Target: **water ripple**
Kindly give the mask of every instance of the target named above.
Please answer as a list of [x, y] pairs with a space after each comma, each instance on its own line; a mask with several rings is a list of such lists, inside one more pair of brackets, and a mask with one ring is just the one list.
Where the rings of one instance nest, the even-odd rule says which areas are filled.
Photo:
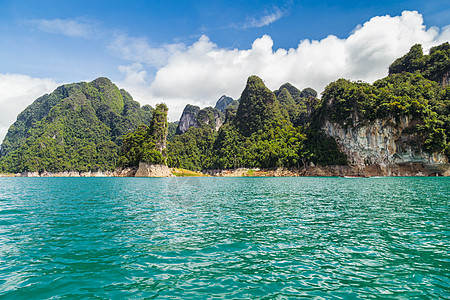
[[380, 178], [376, 179], [300, 178], [0, 178], [0, 298], [20, 299], [41, 298], [109, 299], [136, 298], [243, 298], [282, 299], [294, 297], [324, 299], [420, 298], [425, 299], [449, 298], [450, 288], [450, 214], [449, 206], [450, 178]]

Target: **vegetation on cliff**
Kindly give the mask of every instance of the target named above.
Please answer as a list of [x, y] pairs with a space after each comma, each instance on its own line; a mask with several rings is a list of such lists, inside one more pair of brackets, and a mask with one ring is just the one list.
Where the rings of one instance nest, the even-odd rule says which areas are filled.
[[12, 172], [29, 171], [71, 171], [108, 170], [117, 167], [133, 167], [142, 162], [192, 170], [213, 169], [226, 169], [242, 167], [257, 168], [273, 168], [277, 167], [300, 168], [310, 163], [321, 165], [344, 165], [348, 161], [332, 137], [327, 137], [321, 129], [326, 121], [338, 124], [345, 128], [367, 125], [376, 120], [388, 121], [394, 126], [401, 126], [407, 119], [409, 126], [402, 132], [418, 151], [443, 153], [450, 157], [450, 87], [449, 83], [450, 63], [450, 47], [448, 42], [430, 49], [429, 55], [424, 55], [420, 45], [414, 45], [406, 55], [393, 62], [389, 69], [389, 75], [371, 84], [363, 82], [340, 79], [327, 85], [319, 100], [315, 90], [308, 88], [300, 90], [287, 82], [272, 93], [258, 76], [250, 76], [238, 101], [222, 95], [215, 107], [201, 108], [187, 104], [179, 123], [167, 123], [167, 105], [159, 104], [154, 111], [148, 106], [140, 107], [127, 92], [120, 90], [106, 78], [99, 78], [90, 83], [80, 83], [61, 86], [51, 94], [42, 96], [19, 115], [17, 120], [10, 128], [0, 150], [0, 171]]
[[390, 65], [389, 70], [390, 75], [404, 72], [413, 73], [417, 71], [421, 73], [427, 79], [437, 82], [442, 85], [445, 86], [449, 84], [450, 76], [450, 44], [447, 42], [431, 48], [428, 55], [423, 55], [423, 50], [421, 45], [417, 44], [411, 47], [410, 51], [402, 57], [397, 59]]
[[[345, 155], [341, 154], [332, 138], [328, 138], [312, 130], [306, 125], [309, 121], [309, 117], [319, 102], [313, 89], [306, 89], [302, 92], [289, 84], [285, 84], [274, 93], [267, 88], [261, 79], [256, 76], [250, 76], [236, 108], [229, 105], [225, 111], [225, 123], [216, 134], [211, 126], [205, 126], [197, 128], [190, 128], [186, 133], [174, 137], [173, 142], [169, 143], [169, 165], [173, 167], [180, 167], [193, 170], [212, 169], [225, 169], [241, 167], [263, 168], [284, 167], [302, 167], [309, 161], [321, 164], [342, 164], [346, 163]], [[293, 126], [301, 122], [306, 126]]]
[[141, 161], [150, 164], [166, 164], [166, 148], [168, 129], [167, 115], [168, 109], [165, 104], [158, 104], [153, 112], [153, 118], [150, 126], [144, 125], [140, 125], [136, 130], [125, 135], [123, 140], [123, 144], [121, 148], [120, 155], [117, 165], [121, 167], [133, 167], [138, 166]]
[[115, 168], [118, 152], [122, 143], [123, 135], [137, 128], [139, 124], [148, 124], [152, 117], [152, 108], [148, 106], [141, 107], [126, 91], [120, 90], [106, 78], [99, 78], [89, 83], [77, 83], [60, 86], [52, 93], [41, 97], [28, 107], [18, 116], [17, 120], [10, 128], [1, 146], [1, 154], [0, 167], [3, 172], [42, 171], [63, 171], [67, 170], [80, 171], [111, 170]]
[[450, 86], [442, 86], [442, 76], [450, 71], [450, 46], [446, 43], [430, 49], [430, 54], [424, 56], [420, 45], [413, 46], [408, 54], [397, 60], [390, 66], [390, 75], [371, 84], [340, 79], [331, 83], [326, 87], [322, 97], [322, 103], [318, 111], [316, 120], [320, 122], [327, 120], [337, 123], [345, 127], [352, 127], [361, 124], [367, 124], [377, 119], [391, 119], [394, 125], [399, 125], [406, 118], [414, 121], [405, 133], [413, 135], [414, 147], [431, 153], [435, 152], [444, 153], [449, 157], [450, 129]]

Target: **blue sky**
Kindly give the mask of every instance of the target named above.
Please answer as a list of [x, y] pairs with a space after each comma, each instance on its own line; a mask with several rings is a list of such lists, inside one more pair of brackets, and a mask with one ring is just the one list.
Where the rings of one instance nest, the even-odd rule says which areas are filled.
[[138, 102], [153, 104], [163, 101], [169, 105], [171, 121], [176, 120], [185, 104], [212, 105], [224, 93], [237, 99], [245, 84], [245, 78], [253, 74], [260, 75], [272, 90], [288, 80], [300, 88], [311, 86], [321, 92], [326, 84], [341, 77], [371, 81], [386, 75], [387, 66], [396, 57], [403, 54], [416, 42], [423, 43], [425, 49], [449, 39], [450, 2], [445, 1], [233, 1], [13, 1], [0, 0], [0, 103], [4, 109], [0, 116], [0, 140], [17, 114], [37, 97], [63, 83], [92, 80], [100, 76], [107, 76], [121, 87], [129, 90]]
[[[2, 45], [0, 60], [1, 72], [22, 73], [39, 77], [50, 77], [63, 82], [88, 79], [101, 75], [120, 78], [117, 65], [125, 61], [121, 57], [106, 47], [110, 35], [123, 33], [129, 36], [148, 39], [149, 45], [156, 46], [165, 43], [180, 43], [191, 44], [204, 34], [220, 47], [245, 49], [249, 48], [255, 39], [265, 34], [270, 35], [274, 42], [274, 49], [296, 47], [300, 40], [307, 39], [319, 40], [331, 34], [344, 38], [358, 25], [377, 15], [398, 15], [405, 10], [416, 10], [423, 14], [426, 26], [446, 26], [450, 17], [450, 3], [446, 1], [236, 1], [61, 1], [44, 1], [0, 1], [0, 41]], [[76, 21], [86, 25], [88, 29], [94, 31], [90, 37], [78, 36], [65, 36], [37, 26], [36, 20], [55, 20], [55, 19]], [[256, 27], [261, 19], [265, 16], [278, 13], [279, 19], [265, 26]], [[256, 21], [252, 27], [252, 20]]]

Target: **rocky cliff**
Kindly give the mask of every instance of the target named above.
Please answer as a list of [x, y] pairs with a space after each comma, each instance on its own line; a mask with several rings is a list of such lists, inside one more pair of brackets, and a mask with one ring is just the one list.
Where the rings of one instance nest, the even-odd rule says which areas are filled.
[[176, 132], [177, 135], [187, 132], [188, 129], [192, 127], [198, 128], [205, 127], [211, 127], [217, 132], [224, 122], [225, 117], [223, 113], [219, 110], [215, 108], [208, 107], [201, 109], [199, 107], [187, 104], [183, 112], [181, 118], [180, 118]]
[[200, 107], [188, 104], [184, 109], [181, 117], [179, 121], [178, 126], [176, 130], [176, 134], [182, 134], [186, 132], [189, 128], [194, 126], [196, 125], [197, 115], [200, 110]]
[[165, 165], [159, 164], [160, 165], [150, 164], [139, 162], [139, 167], [134, 177], [174, 177], [171, 172], [169, 168]]
[[322, 128], [326, 134], [334, 138], [338, 144], [341, 151], [347, 155], [349, 164], [361, 167], [374, 165], [378, 166], [382, 169], [392, 169], [392, 167], [399, 165], [409, 165], [416, 164], [421, 165], [428, 174], [444, 174], [449, 167], [449, 162], [447, 157], [441, 153], [429, 153], [422, 150], [416, 143], [416, 136], [407, 133], [406, 129], [415, 123], [405, 116], [397, 126], [393, 125], [392, 119], [382, 120], [378, 119], [368, 124], [360, 124], [356, 126], [345, 128], [339, 124], [328, 121], [325, 122]]
[[214, 128], [216, 132], [223, 124], [225, 120], [225, 115], [224, 113], [228, 107], [237, 107], [238, 102], [229, 97], [223, 94], [216, 103], [214, 108], [212, 107], [208, 107], [201, 109], [197, 106], [191, 105], [190, 104], [186, 105], [177, 126], [176, 133], [178, 135], [185, 133], [190, 127], [200, 128], [204, 126]]
[[219, 99], [216, 103], [215, 107], [214, 108], [222, 112], [225, 112], [226, 108], [231, 104], [232, 104], [234, 100], [232, 98], [225, 95], [224, 95], [219, 98]]

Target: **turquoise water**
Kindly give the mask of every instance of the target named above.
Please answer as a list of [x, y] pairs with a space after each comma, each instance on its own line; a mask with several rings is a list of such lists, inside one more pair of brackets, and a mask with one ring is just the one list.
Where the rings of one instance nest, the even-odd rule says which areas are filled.
[[280, 299], [297, 297], [312, 298], [371, 299], [375, 298], [426, 299], [450, 298], [450, 178], [132, 178], [0, 178], [0, 299], [38, 299], [47, 298], [64, 299], [209, 298], [251, 298]]

